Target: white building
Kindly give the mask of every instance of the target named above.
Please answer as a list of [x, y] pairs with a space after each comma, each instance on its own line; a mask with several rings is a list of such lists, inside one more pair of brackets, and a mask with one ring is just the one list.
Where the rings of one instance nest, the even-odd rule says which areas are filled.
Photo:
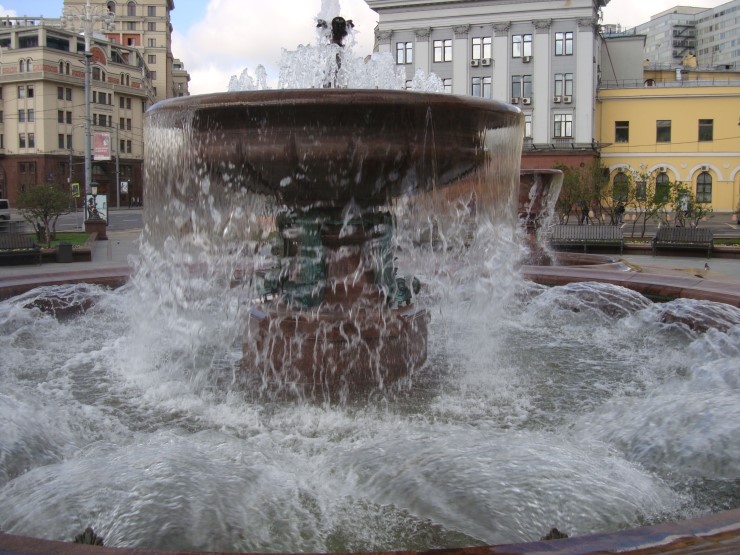
[[379, 14], [379, 22], [376, 31], [376, 51], [391, 53], [399, 66], [405, 67], [407, 80], [411, 80], [417, 69], [438, 74], [449, 92], [483, 97], [517, 104], [526, 117], [525, 148], [531, 154], [552, 150], [588, 151], [591, 156], [594, 136], [594, 102], [598, 79], [601, 41], [598, 32], [599, 12], [610, 0], [573, 0], [566, 2], [551, 0], [493, 0], [485, 1], [463, 0], [366, 0], [368, 6]]

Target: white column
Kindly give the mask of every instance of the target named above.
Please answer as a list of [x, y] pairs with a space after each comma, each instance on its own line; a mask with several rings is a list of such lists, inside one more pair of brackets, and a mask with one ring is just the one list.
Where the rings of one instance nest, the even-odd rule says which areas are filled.
[[494, 69], [493, 76], [493, 99], [500, 100], [506, 102], [510, 102], [511, 89], [509, 71], [509, 30], [511, 26], [510, 22], [493, 23], [494, 36], [492, 42], [492, 52]]
[[552, 47], [550, 31], [551, 19], [533, 21], [535, 29], [532, 62], [533, 89], [532, 112], [533, 130], [533, 143], [550, 143], [552, 126], [550, 110], [551, 83], [552, 79], [551, 72], [551, 60], [550, 55]]
[[432, 30], [431, 28], [423, 28], [419, 29], [414, 29], [415, 38], [414, 55], [414, 65], [415, 69], [421, 69], [427, 74], [429, 74], [431, 65], [430, 58], [429, 38]]
[[389, 30], [383, 31], [376, 30], [375, 35], [377, 52], [382, 53], [390, 53], [395, 61], [395, 51], [392, 47], [391, 43], [392, 31]]
[[595, 53], [594, 32], [596, 21], [592, 18], [578, 18], [578, 32], [576, 42], [576, 48], [575, 101], [576, 111], [575, 118], [574, 139], [576, 143], [590, 143], [594, 137], [594, 101], [596, 90], [596, 78], [597, 66], [594, 59]]
[[453, 26], [454, 39], [453, 40], [453, 94], [466, 95], [470, 95], [469, 70], [468, 33], [471, 25]]

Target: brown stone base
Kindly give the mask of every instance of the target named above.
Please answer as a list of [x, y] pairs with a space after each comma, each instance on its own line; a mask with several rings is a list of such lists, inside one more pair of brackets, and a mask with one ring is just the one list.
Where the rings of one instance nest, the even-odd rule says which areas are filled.
[[339, 307], [309, 311], [292, 310], [285, 307], [270, 307], [266, 309], [251, 309], [248, 335], [243, 345], [242, 367], [249, 382], [257, 383], [264, 389], [275, 391], [293, 391], [299, 394], [309, 394], [319, 391], [331, 393], [365, 391], [373, 388], [382, 389], [408, 375], [424, 363], [427, 355], [427, 329], [429, 316], [426, 310], [413, 307], [395, 309], [354, 305], [351, 310]]
[[101, 220], [85, 220], [84, 224], [85, 228], [85, 232], [90, 234], [94, 232], [97, 233], [97, 240], [107, 240], [107, 224], [105, 220], [99, 219]]

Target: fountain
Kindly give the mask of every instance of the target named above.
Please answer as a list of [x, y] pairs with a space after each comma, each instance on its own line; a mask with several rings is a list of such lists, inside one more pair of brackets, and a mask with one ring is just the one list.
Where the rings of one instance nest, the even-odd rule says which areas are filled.
[[[147, 127], [147, 214], [134, 276], [115, 291], [87, 284], [40, 287], [0, 303], [0, 420], [0, 547], [11, 553], [75, 551], [50, 541], [89, 536], [111, 547], [154, 550], [257, 552], [346, 552], [456, 548], [538, 540], [554, 526], [572, 537], [557, 542], [565, 553], [672, 543], [687, 532], [666, 523], [643, 534], [618, 531], [711, 514], [717, 515], [686, 527], [716, 543], [737, 531], [738, 487], [740, 423], [740, 309], [725, 304], [682, 299], [659, 305], [626, 288], [591, 281], [547, 288], [520, 277], [559, 181], [554, 173], [519, 174], [520, 112], [502, 104], [429, 93], [332, 89], [236, 92], [169, 101], [149, 111]], [[85, 308], [58, 318], [40, 309], [51, 300]], [[538, 543], [501, 549], [526, 554], [554, 548]]]

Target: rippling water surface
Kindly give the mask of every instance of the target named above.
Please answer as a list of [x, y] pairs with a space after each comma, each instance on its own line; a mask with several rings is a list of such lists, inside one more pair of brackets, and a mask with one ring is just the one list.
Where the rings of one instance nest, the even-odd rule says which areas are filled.
[[[108, 545], [220, 551], [325, 551], [411, 549], [537, 540], [554, 525], [572, 535], [611, 530], [740, 507], [740, 311], [729, 306], [681, 300], [659, 306], [628, 290], [607, 285], [584, 284], [544, 289], [495, 270], [495, 255], [490, 255], [491, 271], [479, 268], [475, 280], [454, 264], [445, 270], [429, 261], [427, 285], [417, 301], [432, 309], [428, 362], [424, 368], [391, 390], [365, 392], [344, 405], [329, 401], [270, 401], [258, 392], [237, 387], [246, 300], [244, 289], [224, 287], [216, 278], [192, 278], [184, 288], [170, 273], [161, 277], [152, 256], [129, 285], [115, 292], [84, 285], [46, 288], [0, 303], [0, 530], [10, 533], [68, 541], [91, 524]], [[53, 297], [87, 309], [57, 318], [39, 309], [39, 301]], [[708, 331], [690, 322], [713, 321]]]

